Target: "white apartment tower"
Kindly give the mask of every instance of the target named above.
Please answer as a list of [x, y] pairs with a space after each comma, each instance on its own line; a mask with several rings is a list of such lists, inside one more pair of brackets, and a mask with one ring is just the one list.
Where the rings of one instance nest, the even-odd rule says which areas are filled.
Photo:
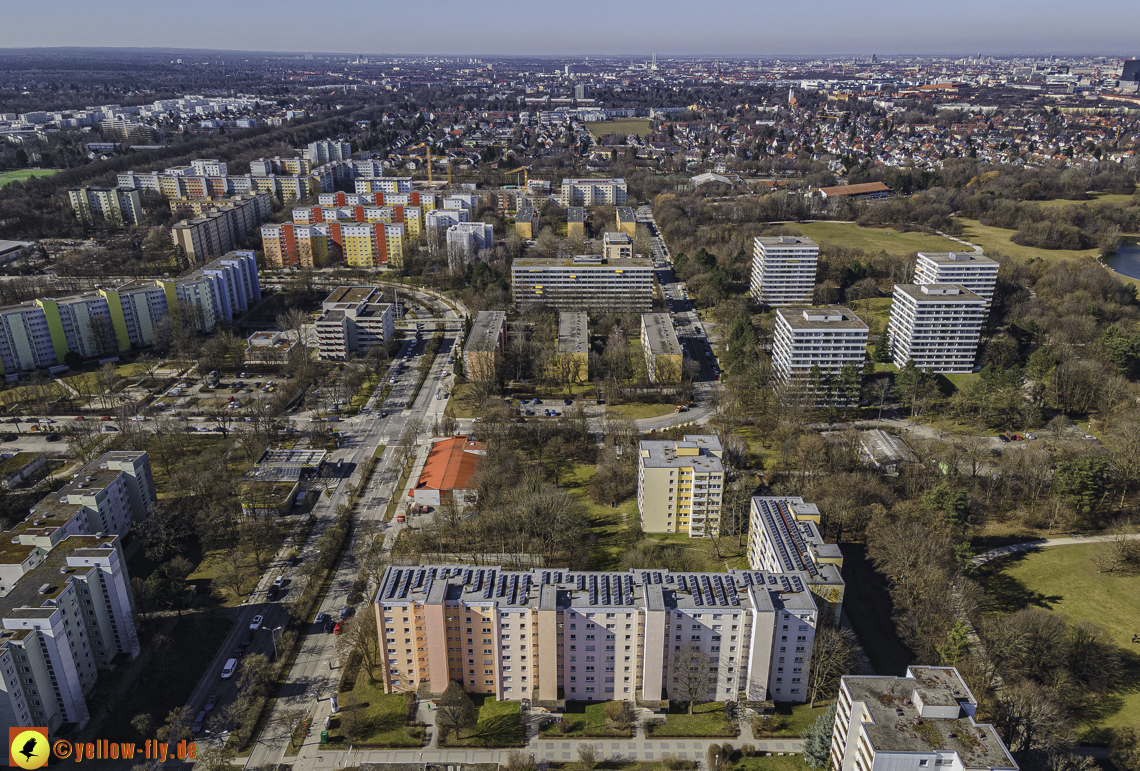
[[914, 283], [919, 285], [940, 284], [953, 284], [961, 286], [984, 299], [988, 308], [991, 303], [996, 284], [999, 265], [996, 261], [981, 254], [970, 252], [919, 252], [917, 258]]
[[983, 325], [987, 314], [985, 299], [958, 285], [938, 284], [922, 285], [902, 284], [895, 286], [888, 331], [892, 360], [900, 369], [913, 360], [918, 368], [936, 373], [967, 373], [972, 371]]
[[845, 367], [854, 364], [861, 379], [868, 337], [868, 326], [848, 308], [831, 306], [823, 308], [801, 308], [793, 307], [777, 309], [772, 351], [773, 367], [782, 385], [794, 384], [815, 389], [819, 406], [843, 405], [851, 401], [851, 395], [832, 390], [828, 392], [817, 384], [811, 383], [812, 374], [816, 367], [825, 378], [837, 378]]
[[942, 767], [952, 771], [1017, 771], [1018, 766], [992, 725], [974, 722], [978, 702], [954, 667], [910, 666], [905, 677], [845, 676], [841, 681], [832, 736], [829, 768], [833, 771], [898, 771], [903, 768], [920, 770]]
[[797, 236], [755, 237], [751, 289], [753, 300], [763, 305], [776, 306], [803, 305], [811, 303], [815, 283], [819, 251], [818, 245], [810, 239]]
[[446, 232], [446, 238], [449, 268], [456, 269], [475, 261], [479, 253], [494, 248], [493, 227], [490, 223], [478, 222], [463, 222], [451, 225]]

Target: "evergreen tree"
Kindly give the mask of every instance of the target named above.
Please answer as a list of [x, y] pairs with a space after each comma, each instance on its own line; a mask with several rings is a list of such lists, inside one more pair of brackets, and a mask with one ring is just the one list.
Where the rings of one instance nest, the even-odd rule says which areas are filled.
[[820, 715], [810, 729], [803, 734], [802, 751], [805, 762], [813, 769], [825, 769], [829, 763], [831, 739], [835, 721], [836, 705], [832, 704], [825, 714]]
[[885, 329], [879, 336], [876, 342], [872, 356], [873, 361], [880, 363], [886, 363], [891, 361], [889, 342], [889, 337]]

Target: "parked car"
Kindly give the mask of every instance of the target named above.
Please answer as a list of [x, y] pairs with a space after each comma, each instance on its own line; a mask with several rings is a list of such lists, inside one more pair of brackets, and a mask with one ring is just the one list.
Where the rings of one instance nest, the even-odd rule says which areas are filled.
[[258, 630], [263, 622], [263, 615], [256, 615], [252, 620], [249, 626], [250, 630]]
[[333, 628], [333, 634], [340, 634], [342, 630], [343, 626], [343, 622], [337, 622]]
[[231, 658], [226, 663], [223, 668], [221, 675], [221, 679], [229, 679], [234, 673], [237, 667], [237, 658]]
[[207, 715], [206, 711], [202, 710], [197, 716], [191, 726], [191, 733], [195, 735], [201, 732], [203, 728], [203, 725]]
[[273, 586], [279, 588], [283, 587], [285, 579], [284, 576], [279, 576], [274, 580]]
[[328, 614], [324, 612], [319, 612], [316, 617], [315, 620], [316, 623], [323, 625], [327, 622], [328, 618]]
[[214, 709], [219, 698], [219, 694], [213, 692], [208, 698], [203, 708], [206, 713]]

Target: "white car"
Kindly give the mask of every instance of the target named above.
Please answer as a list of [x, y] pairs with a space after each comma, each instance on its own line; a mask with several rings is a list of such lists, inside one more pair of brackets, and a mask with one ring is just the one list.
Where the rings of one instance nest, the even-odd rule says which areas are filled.
[[250, 630], [257, 630], [260, 628], [263, 621], [263, 615], [256, 615], [252, 620], [249, 626]]
[[129, 418], [133, 422], [141, 422], [146, 420], [146, 417], [141, 415], [140, 415]]

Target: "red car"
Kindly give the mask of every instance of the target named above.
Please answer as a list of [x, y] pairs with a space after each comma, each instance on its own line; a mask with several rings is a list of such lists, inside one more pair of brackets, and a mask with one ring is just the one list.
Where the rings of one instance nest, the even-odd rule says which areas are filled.
[[337, 622], [333, 629], [333, 634], [340, 634], [342, 630], [342, 622]]
[[109, 421], [111, 420], [111, 416], [107, 415], [105, 415], [100, 418], [101, 421]]
[[84, 416], [80, 415], [76, 416], [75, 416], [74, 420], [78, 421], [81, 420], [85, 420]]

